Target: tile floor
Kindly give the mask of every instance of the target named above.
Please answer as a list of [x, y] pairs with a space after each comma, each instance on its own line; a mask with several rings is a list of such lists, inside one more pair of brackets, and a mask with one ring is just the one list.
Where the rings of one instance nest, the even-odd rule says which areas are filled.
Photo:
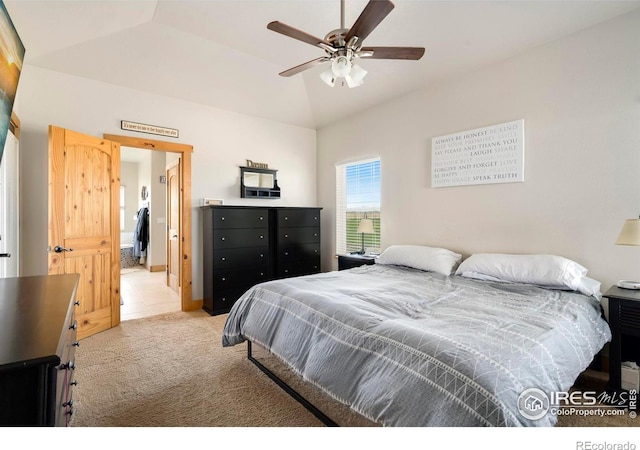
[[166, 285], [166, 276], [165, 272], [150, 272], [143, 268], [135, 270], [129, 269], [124, 269], [121, 273], [121, 294], [122, 298], [121, 311], [121, 321], [141, 318], [181, 310], [180, 299], [179, 295]]

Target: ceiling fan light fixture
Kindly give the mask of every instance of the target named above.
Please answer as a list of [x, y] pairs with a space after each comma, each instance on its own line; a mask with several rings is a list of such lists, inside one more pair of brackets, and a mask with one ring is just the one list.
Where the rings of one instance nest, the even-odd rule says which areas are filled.
[[336, 79], [336, 76], [335, 76], [331, 67], [330, 66], [327, 70], [323, 71], [320, 75], [320, 79], [324, 82], [331, 87], [334, 87]]
[[349, 88], [360, 86], [364, 83], [364, 78], [368, 73], [366, 70], [355, 64], [353, 64], [351, 70], [349, 74], [345, 76], [345, 79]]
[[352, 64], [350, 60], [345, 56], [338, 56], [333, 59], [331, 66], [331, 69], [335, 77], [343, 77], [348, 76], [352, 69]]

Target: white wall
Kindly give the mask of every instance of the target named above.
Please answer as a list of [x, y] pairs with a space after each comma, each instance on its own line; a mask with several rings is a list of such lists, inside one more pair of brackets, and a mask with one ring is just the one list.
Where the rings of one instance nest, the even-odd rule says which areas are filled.
[[[382, 247], [394, 244], [418, 244], [447, 247], [465, 254], [484, 252], [542, 253], [558, 254], [575, 260], [590, 269], [589, 276], [603, 282], [603, 290], [620, 279], [640, 279], [640, 248], [615, 246], [614, 242], [625, 218], [637, 217], [640, 211], [640, 13], [633, 13], [527, 52], [511, 59], [398, 99], [318, 131], [318, 200], [323, 209], [323, 266], [325, 270], [336, 267], [334, 238], [335, 164], [362, 155], [381, 155]], [[432, 189], [430, 177], [431, 138], [509, 121], [525, 119], [525, 182]], [[376, 89], [365, 83], [365, 89]]]
[[[22, 276], [47, 274], [47, 167], [48, 125], [55, 125], [95, 136], [101, 136], [105, 133], [144, 137], [193, 145], [192, 169], [193, 299], [202, 299], [202, 234], [199, 202], [202, 197], [223, 198], [226, 204], [263, 205], [316, 206], [316, 134], [314, 130], [297, 127], [155, 95], [25, 65], [21, 77], [16, 99], [15, 110], [22, 123], [21, 145], [21, 201], [23, 230], [21, 244]], [[278, 169], [278, 179], [284, 196], [278, 200], [252, 200], [240, 199], [239, 166], [244, 165], [247, 159], [268, 163], [270, 168]], [[119, 128], [121, 119], [180, 129], [180, 139], [175, 139], [124, 131]]]
[[150, 221], [149, 226], [150, 236], [149, 255], [150, 257], [148, 263], [149, 267], [155, 266], [154, 269], [158, 266], [166, 266], [166, 238], [167, 234], [166, 227], [166, 184], [160, 183], [160, 176], [166, 174], [166, 154], [163, 152], [151, 152], [150, 182], [148, 187], [150, 191]]
[[120, 177], [122, 186], [125, 186], [125, 232], [134, 232], [136, 223], [133, 218], [138, 210], [137, 198], [139, 198], [138, 181], [138, 162], [121, 162], [121, 173]]

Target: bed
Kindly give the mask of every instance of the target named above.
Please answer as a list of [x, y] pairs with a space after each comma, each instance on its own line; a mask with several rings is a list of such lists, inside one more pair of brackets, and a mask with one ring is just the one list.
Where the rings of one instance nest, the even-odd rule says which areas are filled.
[[[611, 336], [600, 306], [598, 284], [583, 288], [586, 270], [560, 281], [561, 286], [547, 285], [548, 279], [559, 277], [547, 268], [543, 272], [543, 283], [525, 283], [508, 279], [513, 267], [493, 273], [494, 263], [489, 256], [470, 268], [455, 257], [445, 263], [430, 256], [426, 265], [415, 262], [415, 250], [408, 259], [405, 248], [401, 258], [385, 258], [383, 253], [376, 264], [346, 270], [266, 282], [249, 289], [232, 307], [224, 327], [222, 342], [225, 347], [246, 342], [257, 344], [273, 354], [301, 378], [365, 418], [382, 426], [554, 426], [558, 419], [552, 413], [533, 419], [521, 412], [522, 393], [532, 387], [547, 393], [569, 390]], [[527, 275], [539, 270], [539, 260], [532, 260]], [[563, 265], [560, 276], [566, 278], [567, 266]], [[483, 264], [490, 264], [490, 270], [483, 270]]]

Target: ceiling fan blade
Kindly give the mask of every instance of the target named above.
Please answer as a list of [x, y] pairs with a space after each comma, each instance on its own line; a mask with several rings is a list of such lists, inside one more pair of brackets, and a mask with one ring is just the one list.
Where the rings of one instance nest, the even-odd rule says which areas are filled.
[[369, 56], [362, 56], [363, 58], [372, 59], [395, 59], [418, 60], [425, 54], [425, 48], [419, 47], [366, 47], [359, 50], [362, 52], [373, 52], [373, 55]]
[[370, 0], [360, 15], [345, 36], [345, 42], [349, 42], [353, 36], [357, 36], [359, 44], [379, 25], [379, 23], [394, 9], [394, 4], [388, 0]]
[[325, 44], [331, 47], [331, 43], [325, 40], [311, 35], [307, 33], [295, 28], [278, 21], [273, 21], [268, 24], [267, 28], [271, 30], [292, 38], [296, 39], [314, 46], [318, 46], [318, 44]]
[[299, 65], [287, 70], [280, 73], [280, 76], [288, 77], [296, 74], [313, 67], [328, 61], [331, 59], [328, 57], [321, 57], [315, 59]]

